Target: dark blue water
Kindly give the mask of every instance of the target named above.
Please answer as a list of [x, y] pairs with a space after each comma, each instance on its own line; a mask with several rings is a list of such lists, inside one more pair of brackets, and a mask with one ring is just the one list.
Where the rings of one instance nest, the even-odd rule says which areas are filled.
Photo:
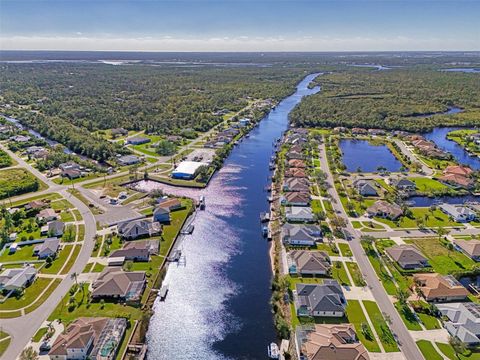
[[463, 204], [466, 202], [480, 202], [480, 196], [468, 195], [462, 196], [445, 196], [437, 197], [433, 198], [424, 196], [416, 196], [408, 198], [408, 202], [412, 204], [412, 206], [417, 207], [429, 207], [432, 205], [436, 205], [441, 203], [458, 204]]
[[386, 145], [372, 145], [366, 140], [360, 140], [342, 139], [340, 142], [340, 148], [343, 154], [343, 162], [346, 166], [348, 172], [356, 172], [360, 168], [362, 172], [376, 172], [379, 166], [385, 167], [389, 172], [398, 172], [402, 166], [401, 162], [392, 154]]
[[473, 170], [480, 170], [480, 158], [470, 155], [463, 147], [459, 145], [455, 142], [446, 138], [447, 134], [451, 131], [463, 129], [459, 127], [443, 127], [441, 128], [435, 128], [432, 132], [424, 134], [425, 138], [434, 142], [435, 142], [438, 147], [445, 151], [451, 153], [458, 163], [470, 166]]
[[198, 198], [202, 193], [206, 199], [206, 210], [198, 212], [194, 221], [195, 229], [192, 235], [185, 238], [180, 245], [186, 261], [186, 266], [169, 266], [165, 282], [169, 284], [169, 292], [165, 302], [156, 301], [148, 335], [149, 359], [206, 359], [266, 359], [266, 346], [276, 338], [270, 304], [270, 284], [272, 275], [268, 243], [262, 238], [259, 214], [268, 209], [267, 194], [264, 190], [269, 174], [268, 165], [273, 152], [272, 142], [288, 128], [288, 115], [302, 97], [318, 92], [320, 88], [308, 89], [308, 85], [318, 74], [308, 75], [299, 85], [296, 92], [282, 101], [231, 153], [222, 169], [212, 179], [207, 189], [195, 190], [176, 188], [149, 181], [143, 181], [136, 185], [138, 189], [149, 190], [161, 187], [165, 192]]

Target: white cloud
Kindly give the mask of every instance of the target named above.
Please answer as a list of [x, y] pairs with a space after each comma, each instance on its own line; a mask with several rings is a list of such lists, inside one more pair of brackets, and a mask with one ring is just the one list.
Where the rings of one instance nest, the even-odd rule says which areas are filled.
[[109, 36], [88, 37], [78, 33], [78, 36], [22, 36], [0, 37], [0, 49], [5, 50], [94, 50], [117, 51], [356, 51], [435, 50], [480, 50], [480, 44], [478, 40], [471, 39], [437, 38], [411, 38], [403, 36], [389, 37], [364, 37], [360, 36], [352, 37], [313, 36], [295, 37], [257, 37], [251, 38], [246, 36], [232, 37], [198, 38], [182, 38], [169, 36], [151, 37], [131, 37], [125, 38]]

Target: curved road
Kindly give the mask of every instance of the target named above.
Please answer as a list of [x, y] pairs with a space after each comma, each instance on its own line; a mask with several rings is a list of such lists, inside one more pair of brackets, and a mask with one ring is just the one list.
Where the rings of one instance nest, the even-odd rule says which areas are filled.
[[391, 302], [368, 259], [361, 245], [360, 240], [361, 233], [353, 228], [343, 207], [338, 194], [334, 186], [334, 180], [327, 161], [325, 145], [323, 142], [319, 147], [321, 168], [327, 176], [327, 180], [329, 184], [328, 192], [333, 200], [331, 203], [336, 213], [347, 221], [347, 225], [346, 230], [352, 237], [349, 243], [354, 256], [366, 282], [371, 290], [377, 304], [382, 312], [389, 315], [392, 321], [391, 325], [391, 329], [398, 339], [399, 345], [406, 359], [411, 360], [423, 360], [424, 358], [411, 335]]

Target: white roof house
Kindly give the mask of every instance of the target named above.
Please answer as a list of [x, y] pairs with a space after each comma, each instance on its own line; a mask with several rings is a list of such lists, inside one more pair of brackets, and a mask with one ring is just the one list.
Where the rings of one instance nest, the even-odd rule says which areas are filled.
[[454, 219], [455, 221], [460, 222], [467, 222], [475, 220], [476, 216], [475, 212], [469, 208], [465, 206], [461, 206], [444, 203], [444, 204], [440, 205], [440, 208], [442, 212], [443, 212]]
[[472, 303], [444, 303], [436, 305], [438, 309], [444, 316], [448, 317], [449, 321], [445, 323], [445, 327], [450, 334], [459, 338], [460, 340], [468, 345], [475, 345], [480, 343], [479, 334], [480, 336], [480, 304]]
[[32, 266], [25, 266], [27, 267], [19, 268], [7, 269], [0, 274], [0, 289], [4, 289], [8, 291], [20, 291], [30, 283], [33, 281], [38, 271]]
[[192, 179], [195, 175], [198, 169], [203, 166], [208, 166], [208, 164], [204, 162], [188, 161], [183, 161], [176, 167], [174, 171], [172, 171], [172, 176], [173, 178], [182, 179]]

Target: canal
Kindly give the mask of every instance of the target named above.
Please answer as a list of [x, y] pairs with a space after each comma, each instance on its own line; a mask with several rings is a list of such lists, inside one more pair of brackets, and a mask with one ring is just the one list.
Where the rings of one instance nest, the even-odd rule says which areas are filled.
[[197, 212], [193, 223], [195, 227], [193, 234], [184, 238], [178, 245], [185, 259], [184, 265], [170, 265], [164, 282], [169, 285], [169, 293], [164, 302], [156, 301], [147, 337], [150, 359], [266, 359], [267, 345], [276, 339], [270, 303], [270, 285], [272, 274], [269, 252], [269, 245], [262, 236], [259, 214], [268, 209], [267, 194], [264, 190], [270, 174], [268, 165], [273, 152], [273, 142], [288, 128], [288, 115], [302, 97], [319, 92], [319, 87], [309, 89], [308, 85], [318, 74], [307, 75], [298, 85], [296, 92], [285, 99], [261, 121], [239, 145], [234, 148], [221, 170], [214, 176], [206, 189], [198, 190], [177, 188], [150, 181], [144, 181], [137, 184], [137, 189], [150, 190], [158, 187], [169, 193], [194, 197], [204, 195], [206, 199], [206, 210]]

